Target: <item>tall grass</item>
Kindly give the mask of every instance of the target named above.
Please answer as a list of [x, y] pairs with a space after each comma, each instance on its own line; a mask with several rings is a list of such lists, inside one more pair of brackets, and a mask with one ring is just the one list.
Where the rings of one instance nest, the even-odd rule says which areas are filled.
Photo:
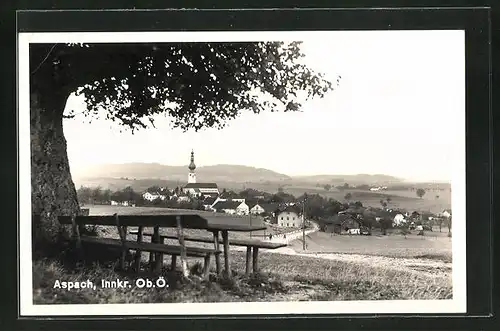
[[[266, 253], [261, 254], [259, 261], [262, 268], [259, 273], [245, 275], [241, 272], [245, 269], [245, 254], [240, 252], [231, 252], [232, 278], [216, 277], [213, 269], [207, 282], [199, 277], [202, 267], [198, 262], [190, 265], [193, 276], [187, 281], [182, 278], [179, 271], [162, 270], [161, 276], [165, 277], [168, 287], [160, 288], [139, 288], [134, 285], [137, 278], [156, 280], [159, 276], [143, 270], [137, 274], [125, 271], [115, 271], [112, 266], [96, 264], [83, 266], [69, 267], [59, 261], [46, 259], [33, 262], [33, 296], [35, 304], [46, 304], [157, 303], [180, 302], [226, 302], [237, 301], [242, 302], [265, 301], [325, 300], [330, 301], [341, 300], [450, 299], [452, 295], [451, 279], [447, 277], [430, 277], [423, 274], [379, 268], [345, 262], [325, 260], [317, 258]], [[83, 282], [90, 280], [96, 285], [96, 289], [74, 289], [70, 291], [54, 287], [56, 280], [63, 281]], [[133, 285], [129, 288], [101, 288], [101, 279], [110, 281], [115, 279], [127, 280]]]

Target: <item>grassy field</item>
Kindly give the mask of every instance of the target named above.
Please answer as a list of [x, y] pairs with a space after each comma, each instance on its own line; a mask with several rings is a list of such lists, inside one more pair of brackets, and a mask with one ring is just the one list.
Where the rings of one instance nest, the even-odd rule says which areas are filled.
[[[169, 286], [164, 288], [142, 288], [108, 289], [100, 287], [101, 280], [129, 280], [133, 285], [138, 277], [156, 280], [159, 276], [144, 272], [136, 274], [113, 271], [113, 269], [96, 265], [78, 269], [69, 269], [59, 262], [46, 260], [35, 261], [33, 265], [34, 279], [34, 288], [33, 295], [35, 304], [131, 303], [208, 302], [296, 301], [376, 300], [450, 299], [452, 295], [451, 279], [447, 276], [434, 276], [424, 273], [393, 269], [340, 261], [331, 261], [313, 257], [293, 256], [269, 253], [263, 253], [260, 258], [261, 272], [246, 276], [242, 273], [245, 263], [244, 252], [231, 252], [233, 278], [229, 279], [224, 277], [218, 278], [212, 271], [209, 281], [203, 281], [198, 276], [202, 265], [193, 261], [189, 264], [194, 275], [188, 281], [180, 279], [178, 271], [174, 272], [164, 270], [163, 274]], [[96, 289], [82, 289], [70, 291], [54, 288], [55, 281], [61, 279], [72, 281], [84, 281], [88, 279], [97, 284]]]
[[[306, 236], [307, 251], [311, 253], [319, 252], [324, 253], [356, 254], [408, 258], [428, 258], [441, 260], [447, 262], [451, 262], [452, 250], [452, 245], [451, 238], [447, 238], [447, 232], [431, 232], [427, 231], [425, 236], [417, 236], [416, 233], [409, 234], [406, 239], [401, 235], [396, 232], [390, 235], [384, 236], [372, 235], [374, 236], [360, 236], [338, 235], [322, 232], [317, 232]], [[297, 240], [290, 244], [291, 248], [302, 253], [302, 241]]]
[[[405, 209], [411, 211], [429, 211], [435, 213], [441, 212], [445, 209], [451, 208], [451, 192], [447, 191], [437, 192], [429, 192], [421, 198], [417, 197], [415, 192], [409, 191], [391, 191], [375, 192], [351, 189], [340, 191], [335, 189], [327, 191], [322, 188], [310, 186], [311, 187], [285, 187], [283, 191], [298, 196], [306, 192], [309, 194], [319, 194], [329, 198], [344, 202], [344, 197], [349, 192], [352, 196], [351, 201], [361, 201], [364, 206], [380, 207], [380, 200], [390, 197], [391, 201], [388, 207]], [[436, 199], [436, 195], [439, 195], [439, 199]]]

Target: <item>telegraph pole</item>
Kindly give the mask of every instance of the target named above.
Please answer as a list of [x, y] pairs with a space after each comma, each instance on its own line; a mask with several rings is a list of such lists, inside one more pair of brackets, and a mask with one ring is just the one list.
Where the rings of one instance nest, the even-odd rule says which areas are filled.
[[306, 200], [304, 197], [303, 206], [303, 211], [302, 215], [303, 225], [303, 250], [306, 250], [305, 235], [305, 206]]
[[[249, 210], [250, 224], [251, 227], [252, 225], [252, 216], [251, 218], [252, 214]], [[252, 237], [252, 231], [250, 231], [250, 237]]]

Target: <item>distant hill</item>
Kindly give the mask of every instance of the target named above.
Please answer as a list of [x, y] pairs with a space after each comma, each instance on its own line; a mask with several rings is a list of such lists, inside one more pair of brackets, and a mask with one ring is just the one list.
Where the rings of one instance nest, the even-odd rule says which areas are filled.
[[[92, 167], [81, 170], [74, 170], [73, 177], [78, 181], [91, 178], [124, 178], [140, 180], [145, 179], [154, 179], [171, 181], [184, 183], [187, 179], [187, 166], [170, 166], [157, 163], [127, 163], [125, 164], [106, 164]], [[279, 181], [290, 180], [290, 176], [278, 173], [267, 169], [236, 165], [214, 165], [212, 166], [198, 167], [196, 170], [197, 177], [200, 182], [234, 182], [238, 183], [255, 182], [275, 182]]]
[[296, 181], [311, 182], [338, 185], [340, 184], [347, 183], [351, 185], [358, 185], [362, 184], [371, 185], [379, 185], [401, 183], [403, 180], [399, 178], [392, 176], [380, 174], [376, 174], [372, 175], [368, 174], [357, 174], [355, 175], [324, 175], [302, 176], [296, 176], [292, 178]]
[[[281, 182], [286, 185], [298, 183], [314, 183], [333, 184], [337, 185], [347, 183], [354, 185], [359, 184], [365, 184], [369, 185], [401, 183], [404, 180], [392, 176], [380, 174], [334, 175], [290, 176], [267, 169], [240, 165], [235, 165], [219, 164], [221, 165], [205, 166], [196, 168], [196, 173], [199, 181], [210, 182], [230, 182], [241, 183], [264, 182]], [[124, 164], [104, 164], [74, 171], [72, 175], [76, 178], [126, 178], [139, 180], [140, 179], [155, 179], [185, 182], [187, 177], [187, 166], [174, 166], [164, 165], [157, 163], [126, 163]]]

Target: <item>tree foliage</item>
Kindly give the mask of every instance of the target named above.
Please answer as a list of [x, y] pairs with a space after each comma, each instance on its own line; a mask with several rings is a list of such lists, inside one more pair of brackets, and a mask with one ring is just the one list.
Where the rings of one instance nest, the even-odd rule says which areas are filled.
[[30, 49], [31, 89], [39, 94], [46, 101], [57, 93], [68, 96], [71, 92], [85, 96], [86, 108], [84, 115], [97, 116], [101, 115], [133, 130], [147, 127], [147, 121], [154, 125], [153, 116], [164, 112], [171, 118], [173, 126], [186, 130], [191, 128], [198, 130], [204, 127], [223, 127], [227, 121], [236, 117], [242, 111], [247, 110], [258, 113], [266, 109], [273, 111], [298, 111], [303, 101], [313, 97], [322, 97], [333, 88], [333, 84], [318, 73], [314, 72], [301, 62], [300, 42], [239, 42], [199, 43], [173, 43], [53, 44], [32, 44]]
[[418, 188], [416, 192], [416, 195], [420, 198], [422, 198], [426, 193], [425, 189], [421, 188]]

